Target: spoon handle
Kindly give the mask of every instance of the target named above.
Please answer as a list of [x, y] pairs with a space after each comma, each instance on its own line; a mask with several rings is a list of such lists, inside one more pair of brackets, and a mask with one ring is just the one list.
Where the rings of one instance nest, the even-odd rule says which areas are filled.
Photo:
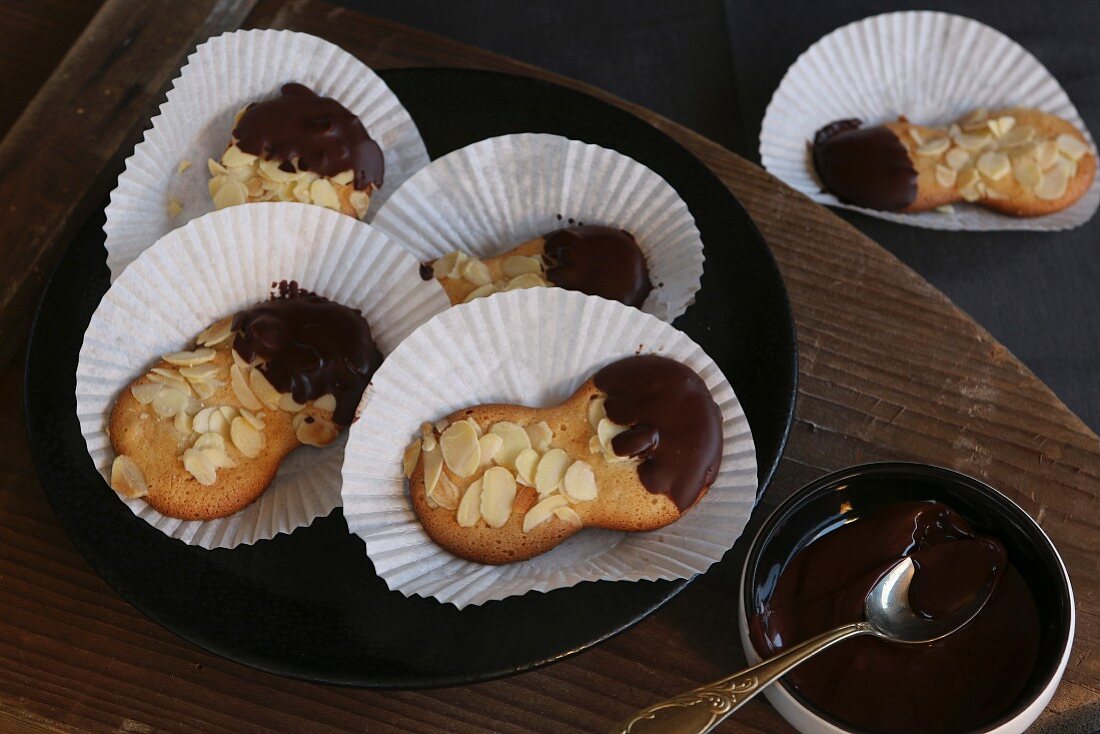
[[856, 635], [872, 633], [871, 629], [864, 621], [840, 627], [823, 633], [742, 671], [652, 705], [634, 714], [613, 729], [613, 734], [704, 734], [772, 682], [822, 650], [840, 641]]

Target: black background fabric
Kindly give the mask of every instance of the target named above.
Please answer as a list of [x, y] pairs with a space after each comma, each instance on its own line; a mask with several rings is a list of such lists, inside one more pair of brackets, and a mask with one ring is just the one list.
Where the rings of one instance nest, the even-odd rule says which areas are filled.
[[[765, 108], [787, 68], [812, 43], [838, 26], [881, 12], [925, 8], [957, 13], [982, 21], [1008, 35], [1033, 53], [1060, 81], [1091, 131], [1100, 131], [1100, 3], [1091, 1], [1059, 5], [1023, 0], [957, 0], [935, 3], [799, 0], [764, 2], [757, 0], [560, 0], [532, 3], [497, 0], [344, 0], [344, 5], [517, 58], [590, 83], [663, 114], [758, 163], [758, 135]], [[1100, 364], [1100, 299], [1096, 285], [1100, 280], [1100, 216], [1073, 231], [1044, 233], [945, 232], [908, 227], [837, 209], [842, 216], [914, 268], [969, 313], [1045, 381], [1095, 431], [1100, 425], [1100, 384], [1092, 377]]]

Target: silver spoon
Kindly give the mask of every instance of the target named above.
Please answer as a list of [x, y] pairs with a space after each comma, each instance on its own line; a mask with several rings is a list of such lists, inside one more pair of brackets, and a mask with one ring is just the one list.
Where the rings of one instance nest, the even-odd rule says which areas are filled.
[[915, 570], [912, 560], [906, 557], [893, 566], [868, 593], [864, 603], [865, 620], [828, 631], [790, 648], [765, 661], [727, 677], [658, 703], [636, 713], [614, 729], [615, 734], [703, 734], [722, 721], [767, 686], [812, 656], [845, 639], [869, 634], [891, 641], [915, 644], [932, 642], [953, 633], [968, 623], [981, 611], [993, 591], [993, 578], [968, 605], [951, 616], [940, 619], [929, 619], [918, 616], [909, 605], [909, 589]]

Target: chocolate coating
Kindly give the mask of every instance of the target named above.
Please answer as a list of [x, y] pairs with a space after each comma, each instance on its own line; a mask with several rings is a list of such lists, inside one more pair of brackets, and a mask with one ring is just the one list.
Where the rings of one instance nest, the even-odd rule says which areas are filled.
[[1020, 573], [1009, 562], [999, 540], [977, 534], [965, 519], [938, 501], [896, 503], [844, 524], [840, 523], [793, 556], [781, 570], [764, 608], [756, 611], [749, 620], [750, 638], [764, 658], [829, 629], [863, 619], [864, 598], [891, 565], [910, 555], [917, 568], [910, 590], [910, 606], [931, 619], [947, 615], [971, 601], [989, 583], [995, 583], [992, 597], [976, 618], [960, 630], [939, 641], [925, 645], [909, 645], [865, 637], [845, 641], [813, 658], [785, 676], [785, 681], [814, 705], [856, 729], [893, 734], [951, 734], [979, 729], [1007, 713], [1026, 684], [1037, 659], [1040, 633], [1038, 610]]
[[561, 229], [545, 235], [544, 251], [548, 260], [547, 277], [550, 282], [560, 287], [621, 302], [632, 307], [642, 307], [652, 288], [645, 258], [633, 236], [626, 231], [604, 226], [585, 225]]
[[905, 147], [893, 132], [884, 126], [861, 128], [862, 122], [856, 119], [834, 121], [816, 132], [812, 146], [813, 160], [818, 175], [827, 190], [844, 202], [878, 210], [901, 210], [912, 204], [917, 195], [917, 174]]
[[693, 370], [677, 361], [653, 355], [625, 358], [606, 366], [593, 375], [595, 386], [607, 396], [604, 405], [608, 417], [615, 423], [631, 427], [611, 440], [615, 454], [642, 459], [637, 469], [641, 483], [651, 492], [669, 495], [681, 512], [689, 508], [714, 481], [721, 461], [723, 439], [721, 414], [705, 383]]
[[374, 372], [382, 362], [382, 356], [372, 339], [369, 325], [359, 311], [298, 288], [298, 283], [281, 281], [278, 293], [268, 301], [237, 313], [234, 317], [232, 328], [237, 332], [233, 347], [247, 362], [257, 358], [263, 362], [258, 368], [279, 392], [290, 392], [299, 404], [331, 393], [337, 400], [333, 420], [337, 424], [350, 425], [363, 393]]
[[364, 191], [369, 186], [382, 187], [385, 161], [380, 147], [369, 136], [360, 119], [334, 99], [320, 96], [300, 83], [283, 84], [280, 97], [249, 105], [233, 130], [233, 135], [242, 151], [270, 160], [280, 160], [280, 170], [294, 172], [293, 161], [297, 159], [297, 168], [329, 177], [351, 169], [354, 173], [354, 188]]

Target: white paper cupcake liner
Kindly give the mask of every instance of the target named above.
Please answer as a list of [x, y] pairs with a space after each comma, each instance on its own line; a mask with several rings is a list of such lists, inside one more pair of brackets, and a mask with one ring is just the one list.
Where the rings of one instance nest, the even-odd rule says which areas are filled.
[[[212, 213], [166, 235], [131, 264], [106, 293], [89, 324], [79, 356], [76, 379], [76, 406], [81, 430], [95, 466], [107, 481], [115, 454], [105, 429], [116, 397], [163, 354], [186, 348], [201, 331], [218, 319], [268, 298], [273, 281], [291, 280], [334, 301], [359, 309], [370, 325], [374, 340], [384, 355], [421, 324], [450, 305], [440, 285], [420, 279], [417, 262], [385, 234], [347, 216], [320, 207], [291, 203], [257, 203]], [[267, 539], [305, 525], [339, 506], [343, 438], [323, 449], [300, 447], [287, 457], [269, 489], [252, 504], [229, 517], [208, 521], [184, 521], [162, 515], [142, 500], [123, 500], [134, 513], [171, 537], [206, 548], [231, 547]]]
[[662, 177], [638, 162], [618, 152], [555, 135], [527, 133], [485, 139], [437, 159], [408, 179], [379, 210], [372, 224], [396, 236], [418, 259], [430, 261], [456, 249], [481, 258], [497, 255], [525, 241], [577, 222], [622, 228], [633, 234], [645, 256], [654, 288], [641, 309], [671, 323], [693, 303], [703, 270], [703, 243], [687, 204]]
[[765, 169], [818, 203], [855, 210], [879, 218], [931, 229], [1052, 231], [1077, 227], [1091, 219], [1100, 204], [1100, 179], [1094, 181], [1083, 197], [1066, 210], [1035, 218], [1016, 218], [964, 203], [954, 205], [954, 212], [891, 213], [845, 204], [829, 193], [824, 193], [814, 171], [808, 147], [816, 131], [837, 119], [860, 118], [867, 126], [895, 121], [900, 114], [919, 124], [946, 125], [974, 108], [1030, 107], [1062, 117], [1082, 131], [1095, 153], [1095, 145], [1075, 106], [1056, 79], [1031, 53], [1003, 34], [973, 19], [939, 12], [907, 11], [872, 16], [834, 30], [806, 50], [787, 71], [766, 110], [760, 137], [760, 156]]
[[[229, 141], [235, 115], [245, 104], [275, 96], [285, 82], [300, 82], [321, 95], [335, 98], [360, 118], [371, 137], [382, 147], [385, 162], [384, 185], [372, 195], [367, 218], [414, 172], [430, 161], [417, 127], [396, 96], [374, 71], [335, 45], [311, 35], [291, 31], [251, 30], [226, 33], [200, 44], [183, 67], [152, 125], [129, 159], [107, 206], [105, 223], [107, 258], [113, 280], [139, 253], [168, 232], [213, 209], [208, 184], [207, 158], [219, 159]], [[183, 211], [172, 219], [166, 209], [170, 198], [182, 203]], [[192, 166], [182, 173], [176, 172], [182, 160], [189, 160]]]
[[[757, 485], [755, 450], [748, 423], [735, 394], [715, 363], [684, 334], [652, 316], [616, 302], [559, 289], [538, 288], [495, 295], [444, 311], [415, 332], [389, 356], [366, 391], [361, 421], [351, 428], [343, 469], [343, 510], [350, 530], [362, 538], [376, 570], [390, 589], [464, 607], [533, 591], [547, 591], [587, 581], [678, 579], [704, 572], [735, 543], [753, 507]], [[602, 366], [638, 352], [663, 355], [683, 362], [703, 377], [722, 413], [724, 438], [722, 463], [716, 481], [702, 500], [675, 523], [656, 531], [635, 534], [585, 528], [553, 550], [530, 560], [502, 566], [483, 565], [456, 557], [433, 543], [413, 512], [402, 471], [402, 454], [423, 421], [434, 421], [461, 407], [503, 401], [544, 408], [561, 402]]]

